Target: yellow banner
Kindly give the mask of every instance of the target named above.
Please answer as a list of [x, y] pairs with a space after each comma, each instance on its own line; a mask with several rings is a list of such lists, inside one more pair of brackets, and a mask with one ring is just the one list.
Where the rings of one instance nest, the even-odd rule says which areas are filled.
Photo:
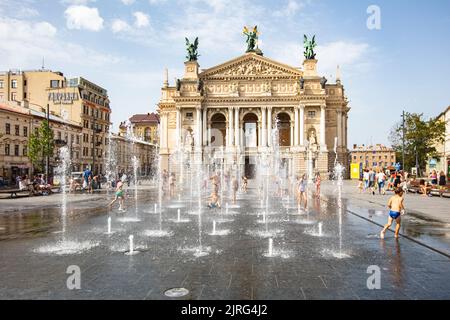
[[351, 179], [359, 179], [360, 177], [360, 167], [359, 163], [351, 163]]

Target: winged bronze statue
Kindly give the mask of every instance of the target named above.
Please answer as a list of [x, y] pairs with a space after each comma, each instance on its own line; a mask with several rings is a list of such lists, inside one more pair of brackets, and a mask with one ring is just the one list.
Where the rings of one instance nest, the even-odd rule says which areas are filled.
[[198, 37], [195, 38], [194, 43], [190, 43], [189, 39], [186, 36], [186, 41], [187, 51], [188, 55], [185, 57], [189, 60], [187, 61], [197, 61], [199, 55], [198, 52], [198, 43], [199, 45]]
[[316, 54], [314, 51], [314, 50], [317, 45], [315, 41], [315, 34], [312, 38], [312, 40], [308, 40], [308, 38], [305, 34], [304, 37], [304, 49], [305, 47], [304, 55], [305, 59], [315, 59]]

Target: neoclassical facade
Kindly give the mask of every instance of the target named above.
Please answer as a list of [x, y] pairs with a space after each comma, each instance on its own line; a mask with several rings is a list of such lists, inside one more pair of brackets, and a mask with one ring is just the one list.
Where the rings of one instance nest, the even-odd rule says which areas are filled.
[[175, 86], [169, 86], [167, 72], [158, 109], [160, 117], [160, 151], [162, 167], [173, 170], [173, 155], [178, 149], [187, 150], [204, 163], [222, 157], [225, 165], [237, 165], [242, 173], [252, 176], [254, 172], [254, 165], [261, 154], [277, 151], [287, 174], [295, 175], [308, 172], [307, 165], [312, 163], [313, 171], [326, 174], [331, 171], [336, 157], [335, 149], [340, 163], [347, 164], [347, 124], [349, 108], [338, 70], [335, 84], [329, 84], [326, 79], [317, 74], [317, 60], [311, 59], [304, 60], [302, 70], [267, 58], [260, 53], [249, 52], [234, 59], [205, 70], [200, 70], [197, 61], [185, 61], [185, 72], [182, 79], [178, 79]]

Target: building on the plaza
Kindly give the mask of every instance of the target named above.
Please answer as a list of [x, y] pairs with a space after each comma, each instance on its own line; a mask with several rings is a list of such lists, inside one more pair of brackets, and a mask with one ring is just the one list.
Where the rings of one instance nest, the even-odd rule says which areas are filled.
[[[36, 131], [47, 117], [46, 113], [39, 111], [26, 108], [14, 102], [9, 102], [0, 104], [0, 175], [5, 181], [14, 182], [14, 178], [20, 175], [30, 175], [34, 173], [32, 164], [28, 157], [28, 146], [30, 135]], [[53, 156], [49, 159], [50, 168], [49, 172], [60, 163], [58, 156], [58, 147], [64, 146], [68, 145], [71, 155], [71, 164], [73, 172], [81, 169], [80, 160], [80, 144], [82, 127], [72, 121], [63, 119], [50, 113], [49, 118], [49, 124], [54, 134], [55, 146]]]
[[[296, 68], [273, 60], [263, 56], [262, 52], [258, 49], [202, 71], [196, 60], [185, 62], [184, 76], [173, 86], [169, 86], [167, 71], [162, 89], [162, 97], [158, 105], [158, 110], [161, 121], [160, 132], [160, 153], [163, 168], [169, 168], [172, 154], [181, 147], [192, 144], [192, 152], [206, 164], [213, 158], [223, 157], [226, 165], [237, 165], [241, 171], [251, 178], [254, 174], [254, 165], [259, 155], [266, 151], [271, 152], [273, 146], [279, 144], [281, 161], [288, 174], [307, 173], [307, 159], [311, 158], [314, 172], [321, 172], [326, 178], [334, 165], [335, 156], [334, 147], [337, 138], [336, 148], [338, 159], [341, 163], [348, 163], [347, 134], [348, 104], [338, 67], [335, 84], [331, 84], [317, 73], [317, 59], [304, 59], [303, 68]], [[274, 128], [279, 128], [279, 140], [272, 139]], [[222, 154], [213, 150], [224, 150]]]
[[115, 164], [114, 168], [115, 172], [111, 173], [118, 178], [124, 173], [129, 174], [127, 175], [133, 174], [134, 168], [133, 158], [135, 155], [138, 160], [138, 176], [153, 176], [156, 171], [157, 165], [157, 145], [141, 140], [136, 139], [132, 140], [122, 135], [111, 134], [110, 141]]
[[43, 69], [41, 70], [0, 72], [0, 101], [17, 103], [28, 109], [46, 113], [48, 107], [51, 115], [76, 124], [82, 127], [80, 162], [82, 168], [91, 167], [95, 173], [105, 173], [104, 162], [104, 157], [106, 153], [110, 124], [110, 118], [111, 108], [107, 90], [81, 77], [70, 79], [66, 79], [62, 73]]
[[437, 118], [438, 119], [445, 122], [445, 138], [444, 142], [435, 145], [436, 151], [436, 156], [432, 158], [428, 159], [427, 164], [426, 172], [431, 172], [429, 171], [436, 170], [439, 174], [442, 170], [449, 179], [450, 177], [450, 105], [446, 110], [441, 113]]
[[392, 168], [396, 165], [396, 153], [392, 148], [379, 144], [367, 146], [363, 145], [359, 146], [355, 144], [350, 152], [350, 163], [352, 175], [352, 178], [357, 179], [361, 176], [364, 169], [375, 169], [373, 170]]
[[125, 136], [129, 133], [126, 131], [130, 129], [127, 128], [131, 128], [133, 136], [143, 141], [155, 144], [158, 144], [159, 139], [158, 134], [159, 118], [158, 114], [154, 113], [148, 113], [146, 114], [136, 114], [131, 117], [128, 121], [121, 122], [119, 126], [119, 133], [121, 136]]

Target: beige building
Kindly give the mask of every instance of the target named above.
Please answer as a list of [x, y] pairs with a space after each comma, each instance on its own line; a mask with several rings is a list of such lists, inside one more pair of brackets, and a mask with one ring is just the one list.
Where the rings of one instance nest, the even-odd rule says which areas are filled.
[[111, 173], [114, 177], [119, 177], [122, 173], [133, 174], [134, 167], [133, 157], [136, 156], [138, 163], [138, 176], [150, 176], [155, 172], [157, 164], [156, 161], [156, 145], [145, 141], [131, 140], [121, 135], [112, 134], [110, 139], [111, 147], [111, 163], [109, 164]]
[[351, 164], [359, 164], [359, 169], [384, 169], [395, 166], [396, 162], [396, 155], [393, 149], [380, 144], [368, 146], [363, 145], [361, 146], [354, 145], [350, 153]]
[[[226, 166], [237, 165], [240, 171], [252, 178], [257, 159], [263, 152], [272, 150], [273, 146], [280, 145], [280, 157], [287, 174], [307, 173], [307, 159], [311, 158], [314, 172], [325, 174], [331, 171], [335, 158], [334, 147], [337, 137], [337, 156], [342, 163], [347, 163], [347, 123], [349, 108], [338, 69], [335, 84], [328, 84], [326, 79], [316, 74], [317, 60], [304, 60], [302, 69], [290, 66], [265, 57], [260, 53], [251, 52], [202, 71], [197, 61], [185, 61], [185, 72], [183, 78], [178, 80], [175, 86], [169, 86], [167, 72], [158, 109], [160, 119], [160, 152], [163, 169], [171, 166], [172, 155], [181, 148], [191, 148], [197, 158], [207, 164], [213, 158], [224, 158]], [[275, 128], [279, 128], [277, 137]]]
[[445, 141], [442, 143], [436, 145], [437, 157], [428, 159], [426, 172], [428, 173], [434, 169], [438, 172], [443, 171], [449, 179], [450, 177], [450, 105], [445, 111], [440, 114], [437, 118], [443, 121], [445, 121], [446, 125], [445, 134]]
[[[10, 102], [0, 104], [0, 175], [4, 180], [13, 181], [16, 176], [21, 175], [29, 175], [33, 174], [32, 165], [28, 157], [28, 143], [31, 134], [35, 132], [46, 118], [46, 113], [23, 107], [16, 103]], [[71, 153], [72, 170], [77, 171], [81, 169], [80, 160], [80, 155], [81, 127], [75, 123], [50, 114], [49, 119], [50, 128], [53, 130], [55, 143], [54, 153], [50, 160], [50, 174], [53, 168], [59, 164], [58, 151], [58, 147], [68, 145]]]
[[158, 144], [159, 138], [158, 132], [159, 122], [159, 116], [155, 113], [148, 113], [146, 114], [135, 114], [127, 121], [120, 123], [119, 128], [120, 132], [118, 133], [122, 136], [125, 136], [130, 133], [126, 131], [130, 130], [133, 134], [133, 136], [143, 141], [148, 142], [154, 144]]
[[80, 162], [82, 168], [91, 167], [95, 173], [105, 173], [104, 160], [109, 133], [111, 112], [107, 90], [83, 78], [66, 79], [62, 73], [45, 70], [35, 70], [31, 71], [9, 71], [0, 73], [0, 102], [20, 103], [23, 107], [40, 112], [47, 112], [47, 104], [52, 116], [58, 117], [76, 124], [82, 127]]

